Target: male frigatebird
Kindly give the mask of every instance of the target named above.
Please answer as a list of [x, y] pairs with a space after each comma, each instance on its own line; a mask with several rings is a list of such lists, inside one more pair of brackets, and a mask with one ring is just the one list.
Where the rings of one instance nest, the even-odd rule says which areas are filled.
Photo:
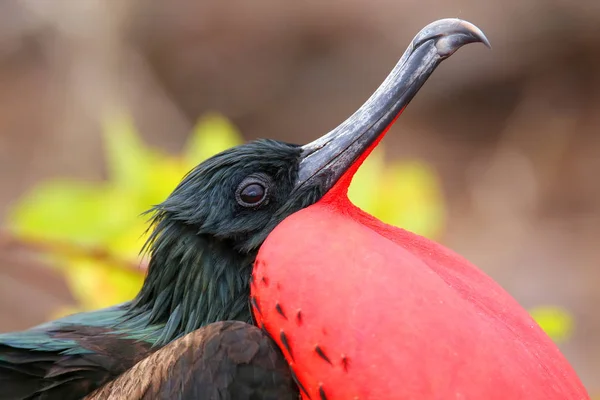
[[[249, 324], [252, 320], [249, 302], [251, 269], [259, 248], [270, 232], [287, 217], [320, 200], [346, 171], [355, 169], [441, 61], [467, 43], [487, 41], [478, 28], [461, 20], [441, 20], [428, 26], [418, 34], [392, 73], [371, 99], [352, 117], [331, 133], [305, 147], [271, 140], [258, 140], [223, 152], [202, 163], [187, 175], [165, 202], [155, 208], [154, 230], [148, 245], [151, 259], [147, 276], [140, 292], [133, 301], [98, 311], [76, 314], [23, 331], [0, 335], [0, 399], [54, 398], [59, 399], [76, 399], [88, 394], [125, 372], [118, 384], [105, 388], [110, 391], [121, 390], [134, 377], [144, 373], [139, 369], [151, 362], [134, 365], [155, 353], [158, 361], [177, 355], [203, 358], [207, 363], [178, 365], [197, 372], [190, 376], [211, 377], [212, 388], [203, 389], [211, 393], [218, 391], [220, 397], [206, 396], [206, 398], [241, 398], [231, 388], [239, 388], [249, 398], [264, 398], [257, 393], [272, 393], [287, 384], [287, 375], [281, 371], [281, 363], [267, 364], [261, 357], [272, 359], [277, 350], [261, 344], [264, 339], [252, 325], [210, 325], [224, 320], [238, 320]], [[241, 343], [255, 342], [259, 357], [250, 356], [237, 346], [232, 352], [218, 350], [232, 329]], [[158, 397], [170, 383], [179, 385], [188, 378], [179, 375], [153, 385], [146, 398]], [[202, 350], [181, 352], [182, 338], [210, 339]], [[273, 379], [264, 379], [262, 388], [255, 385], [256, 377], [253, 367], [271, 370]], [[231, 366], [246, 370], [231, 377]], [[283, 349], [288, 350], [280, 335], [275, 335]], [[217, 337], [208, 333], [212, 329], [219, 329]], [[244, 387], [255, 391], [252, 397]], [[199, 379], [199, 385], [206, 384], [206, 379]], [[199, 393], [189, 386], [189, 393]]]

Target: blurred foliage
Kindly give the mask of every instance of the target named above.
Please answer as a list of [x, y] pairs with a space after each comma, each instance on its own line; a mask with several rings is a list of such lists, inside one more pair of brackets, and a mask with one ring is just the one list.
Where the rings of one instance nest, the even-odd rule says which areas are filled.
[[434, 239], [439, 237], [445, 224], [446, 211], [440, 182], [434, 170], [424, 162], [416, 160], [405, 160], [388, 163], [384, 163], [384, 148], [381, 144], [365, 161], [354, 177], [348, 195], [354, 204], [385, 222]]
[[566, 309], [554, 306], [539, 306], [529, 310], [530, 314], [548, 335], [554, 339], [554, 341], [559, 343], [567, 340], [571, 335], [573, 328], [573, 318]]
[[[106, 181], [94, 183], [62, 179], [57, 179], [41, 183], [14, 207], [10, 215], [9, 224], [12, 231], [21, 238], [55, 244], [49, 257], [53, 265], [61, 268], [78, 303], [77, 309], [59, 310], [53, 317], [76, 311], [96, 309], [129, 300], [137, 293], [143, 281], [145, 261], [139, 252], [148, 235], [148, 222], [139, 215], [164, 200], [189, 170], [212, 155], [243, 142], [241, 135], [227, 120], [216, 114], [207, 115], [199, 120], [181, 154], [174, 156], [144, 144], [129, 117], [123, 113], [106, 119], [104, 126], [104, 140], [108, 177]], [[349, 191], [349, 197], [356, 205], [385, 222], [434, 239], [439, 238], [445, 225], [446, 211], [441, 186], [436, 173], [426, 163], [416, 160], [385, 162], [385, 148], [380, 144], [356, 174]], [[564, 340], [571, 331], [572, 321], [566, 312], [552, 308], [539, 308], [531, 313], [540, 325], [556, 340]], [[86, 248], [90, 251], [69, 251], [65, 243]]]

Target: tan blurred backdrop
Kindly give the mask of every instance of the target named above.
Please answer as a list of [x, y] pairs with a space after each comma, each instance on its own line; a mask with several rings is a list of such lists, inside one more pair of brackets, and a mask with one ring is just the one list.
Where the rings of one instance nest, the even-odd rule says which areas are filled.
[[[420, 157], [431, 163], [441, 174], [450, 215], [443, 242], [489, 273], [524, 305], [557, 304], [569, 309], [576, 321], [573, 337], [560, 346], [592, 392], [600, 393], [600, 2], [596, 0], [510, 0], [491, 2], [468, 0], [311, 0], [299, 1], [265, 0], [169, 0], [2, 0], [0, 8], [0, 215], [35, 182], [58, 175], [98, 181], [104, 176], [99, 121], [108, 106], [122, 105], [130, 108], [147, 142], [177, 152], [199, 114], [212, 110], [221, 111], [237, 125], [247, 139], [265, 137], [303, 143], [326, 132], [352, 113], [377, 87], [419, 29], [436, 18], [453, 17], [465, 18], [485, 30], [494, 50], [469, 45], [436, 72], [385, 140], [391, 157]], [[42, 266], [14, 264], [0, 253], [0, 331], [22, 329], [45, 320], [51, 310], [73, 301], [62, 278]]]

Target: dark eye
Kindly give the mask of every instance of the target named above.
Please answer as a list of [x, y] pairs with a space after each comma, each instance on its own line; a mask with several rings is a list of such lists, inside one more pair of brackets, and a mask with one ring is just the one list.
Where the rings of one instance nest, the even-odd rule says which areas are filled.
[[236, 194], [236, 199], [239, 204], [245, 207], [256, 207], [263, 203], [267, 197], [268, 192], [266, 179], [264, 179], [257, 177], [248, 177], [239, 185]]

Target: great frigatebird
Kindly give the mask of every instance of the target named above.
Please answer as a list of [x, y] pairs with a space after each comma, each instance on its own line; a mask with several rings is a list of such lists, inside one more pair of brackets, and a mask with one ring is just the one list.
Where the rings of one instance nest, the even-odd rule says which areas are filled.
[[[259, 248], [271, 231], [287, 217], [321, 199], [346, 171], [357, 166], [411, 100], [440, 62], [468, 43], [488, 41], [479, 29], [465, 21], [450, 19], [431, 23], [416, 36], [392, 72], [377, 91], [359, 110], [332, 132], [305, 146], [269, 140], [258, 140], [224, 151], [199, 165], [186, 176], [165, 202], [154, 208], [153, 233], [147, 245], [151, 258], [147, 276], [141, 290], [134, 300], [110, 308], [73, 315], [43, 324], [28, 330], [0, 335], [0, 399], [76, 399], [90, 393], [128, 370], [137, 363], [155, 353], [159, 359], [167, 352], [175, 352], [178, 346], [174, 341], [188, 334], [210, 336], [199, 331], [218, 321], [235, 320], [252, 323], [249, 301], [251, 270]], [[223, 384], [217, 359], [204, 364], [215, 385]], [[249, 325], [236, 333], [242, 342], [256, 334], [256, 329]], [[244, 381], [255, 378], [242, 373], [232, 385], [245, 388]], [[234, 398], [227, 383], [219, 398]], [[213, 337], [211, 343], [219, 344], [221, 339]], [[213, 351], [211, 355], [218, 358], [221, 353]], [[234, 353], [230, 361], [240, 360]]]

